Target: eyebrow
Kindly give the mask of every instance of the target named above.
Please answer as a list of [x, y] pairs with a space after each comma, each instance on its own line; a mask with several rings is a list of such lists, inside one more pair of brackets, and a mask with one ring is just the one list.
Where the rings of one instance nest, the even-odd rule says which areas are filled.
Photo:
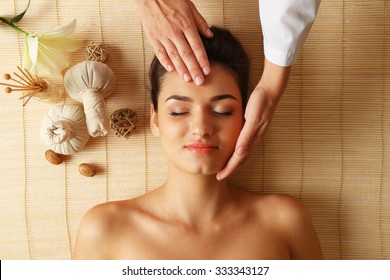
[[[209, 100], [212, 102], [221, 101], [219, 100], [228, 99], [232, 99], [238, 101], [237, 98], [230, 94], [223, 94], [221, 95], [214, 96]], [[187, 102], [193, 102], [193, 99], [189, 97], [181, 95], [173, 95], [169, 97], [164, 101], [166, 102], [170, 100], [177, 100]]]
[[188, 102], [193, 102], [193, 99], [189, 97], [181, 95], [173, 95], [169, 97], [164, 101], [166, 102], [170, 100], [176, 100]]
[[232, 99], [238, 101], [237, 98], [230, 94], [225, 94], [221, 95], [218, 95], [211, 98], [211, 102], [213, 102], [225, 99]]

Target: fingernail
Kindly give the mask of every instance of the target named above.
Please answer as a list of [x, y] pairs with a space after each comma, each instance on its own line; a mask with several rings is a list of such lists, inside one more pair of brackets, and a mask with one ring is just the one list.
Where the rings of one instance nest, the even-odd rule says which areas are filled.
[[204, 75], [208, 75], [210, 73], [210, 69], [208, 67], [204, 67], [202, 68]]
[[214, 35], [212, 31], [209, 29], [207, 30], [207, 34], [210, 38], [211, 37]]
[[244, 148], [240, 146], [236, 151], [236, 154], [239, 156], [243, 156], [245, 153], [245, 149]]
[[183, 77], [184, 81], [189, 82], [191, 79], [190, 75], [186, 73], [183, 75]]
[[202, 84], [204, 80], [201, 76], [197, 76], [195, 79], [195, 84], [199, 86], [200, 85]]
[[174, 70], [172, 65], [168, 65], [167, 67], [167, 71], [170, 72], [172, 72]]

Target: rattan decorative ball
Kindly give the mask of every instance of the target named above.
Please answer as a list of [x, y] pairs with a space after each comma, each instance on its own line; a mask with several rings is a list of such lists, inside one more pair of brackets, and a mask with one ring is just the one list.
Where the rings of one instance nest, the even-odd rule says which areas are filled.
[[101, 44], [96, 42], [92, 42], [87, 46], [86, 51], [86, 56], [87, 60], [94, 61], [103, 62], [107, 59], [108, 55], [108, 50]]
[[125, 109], [120, 109], [113, 112], [110, 117], [110, 126], [117, 136], [121, 137], [128, 138], [135, 129], [136, 127], [137, 120], [137, 116], [136, 112], [129, 108], [123, 108]]

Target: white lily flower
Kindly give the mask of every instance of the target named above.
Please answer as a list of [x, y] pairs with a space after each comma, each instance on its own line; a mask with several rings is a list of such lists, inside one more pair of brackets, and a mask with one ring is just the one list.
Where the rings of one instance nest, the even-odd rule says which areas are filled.
[[26, 42], [25, 51], [23, 59], [23, 67], [27, 69], [34, 74], [48, 75], [55, 74], [60, 74], [63, 69], [68, 66], [67, 61], [63, 52], [72, 52], [78, 50], [82, 45], [84, 41], [75, 39], [68, 37], [74, 32], [77, 22], [74, 18], [68, 25], [56, 27], [48, 30], [31, 33], [26, 33]]

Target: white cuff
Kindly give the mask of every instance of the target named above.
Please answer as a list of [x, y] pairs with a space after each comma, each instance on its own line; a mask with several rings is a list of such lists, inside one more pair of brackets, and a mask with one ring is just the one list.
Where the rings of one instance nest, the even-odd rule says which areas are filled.
[[259, 0], [260, 16], [264, 40], [263, 40], [265, 57], [272, 63], [282, 66], [291, 66], [295, 61], [303, 44], [307, 37], [316, 16], [320, 4], [320, 0]]
[[281, 66], [285, 67], [290, 66], [294, 63], [298, 55], [298, 51], [290, 51], [278, 50], [266, 45], [266, 43], [264, 43], [264, 54], [266, 59], [272, 63]]

